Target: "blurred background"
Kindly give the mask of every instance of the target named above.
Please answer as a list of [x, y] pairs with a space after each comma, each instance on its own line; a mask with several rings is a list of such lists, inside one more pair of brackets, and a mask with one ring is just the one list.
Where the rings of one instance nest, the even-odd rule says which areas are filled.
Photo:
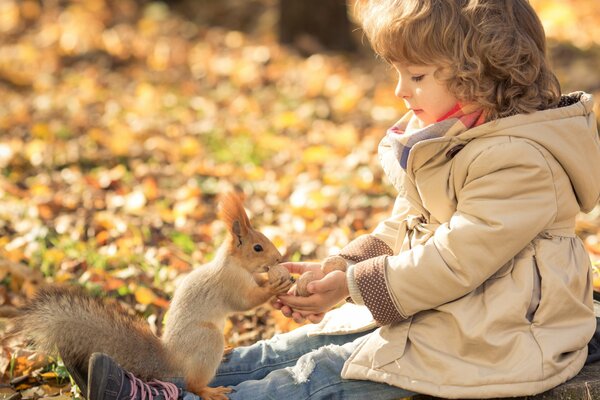
[[[0, 0], [0, 332], [40, 285], [57, 282], [80, 285], [98, 295], [114, 297], [147, 320], [158, 334], [174, 286], [189, 270], [210, 260], [225, 234], [224, 225], [215, 219], [215, 196], [233, 186], [247, 193], [246, 205], [256, 226], [271, 238], [288, 260], [319, 260], [375, 226], [390, 210], [395, 193], [379, 169], [375, 150], [384, 130], [406, 111], [394, 95], [394, 73], [373, 54], [342, 0], [177, 0], [162, 2], [138, 0]], [[548, 33], [550, 57], [565, 92], [581, 90], [600, 95], [600, 8], [595, 0], [532, 0]], [[26, 397], [70, 396], [68, 379], [60, 363], [28, 350], [23, 342], [0, 347], [0, 381], [11, 384], [0, 389]], [[231, 318], [224, 333], [230, 346], [244, 345], [297, 327], [266, 306]], [[596, 267], [600, 258], [599, 209], [579, 219], [578, 230]]]

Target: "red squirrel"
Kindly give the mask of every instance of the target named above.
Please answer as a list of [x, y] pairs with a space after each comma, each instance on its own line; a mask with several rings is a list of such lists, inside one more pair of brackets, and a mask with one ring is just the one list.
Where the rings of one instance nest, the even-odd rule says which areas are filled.
[[227, 226], [229, 234], [212, 261], [193, 270], [176, 289], [167, 315], [164, 333], [161, 338], [154, 335], [144, 320], [130, 315], [115, 303], [92, 297], [78, 289], [53, 286], [42, 288], [15, 323], [10, 335], [22, 334], [30, 338], [36, 347], [46, 352], [58, 351], [70, 372], [79, 374], [78, 384], [85, 385], [83, 377], [87, 377], [87, 362], [94, 351], [106, 353], [127, 370], [145, 380], [184, 377], [187, 390], [196, 393], [204, 399], [226, 399], [230, 389], [208, 387], [223, 356], [224, 348], [223, 330], [226, 318], [232, 312], [246, 311], [264, 303], [276, 294], [287, 292], [293, 282], [284, 276], [274, 281], [259, 280], [258, 275], [281, 262], [282, 256], [269, 239], [251, 226], [240, 197], [232, 192], [221, 197], [219, 215]]

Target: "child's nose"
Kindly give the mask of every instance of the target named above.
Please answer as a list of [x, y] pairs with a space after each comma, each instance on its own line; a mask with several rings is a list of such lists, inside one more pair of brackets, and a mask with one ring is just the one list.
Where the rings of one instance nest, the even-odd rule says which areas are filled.
[[402, 85], [402, 79], [398, 79], [397, 84], [395, 90], [395, 96], [402, 99], [405, 99], [410, 97], [410, 93], [406, 87]]

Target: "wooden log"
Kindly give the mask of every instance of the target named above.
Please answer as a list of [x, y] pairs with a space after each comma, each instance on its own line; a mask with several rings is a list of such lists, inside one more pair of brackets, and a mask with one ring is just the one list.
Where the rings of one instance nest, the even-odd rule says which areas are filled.
[[[593, 400], [600, 399], [600, 361], [586, 366], [585, 366], [579, 374], [570, 380], [546, 392], [534, 396], [516, 397], [506, 398], [512, 400]], [[410, 398], [412, 400], [441, 400], [441, 398], [424, 395], [417, 395]]]

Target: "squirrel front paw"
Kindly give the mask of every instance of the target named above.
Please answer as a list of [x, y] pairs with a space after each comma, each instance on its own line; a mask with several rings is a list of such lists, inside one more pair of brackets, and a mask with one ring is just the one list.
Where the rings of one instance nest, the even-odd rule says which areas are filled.
[[280, 265], [276, 265], [269, 268], [268, 274], [269, 280], [268, 286], [270, 291], [274, 294], [278, 294], [287, 293], [294, 281], [289, 272], [286, 268]]

